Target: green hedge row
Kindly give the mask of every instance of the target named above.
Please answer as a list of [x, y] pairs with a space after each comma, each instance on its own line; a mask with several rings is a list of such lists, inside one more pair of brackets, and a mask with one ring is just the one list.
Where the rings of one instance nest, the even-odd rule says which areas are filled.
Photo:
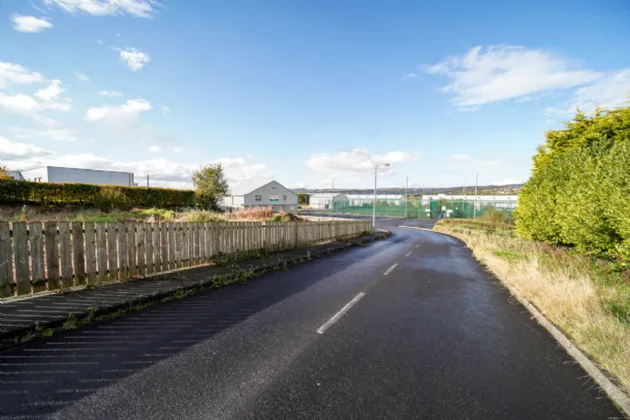
[[[606, 120], [597, 122], [610, 131], [603, 130], [601, 135], [583, 142], [578, 146], [558, 154], [536, 170], [521, 191], [516, 212], [516, 228], [520, 236], [531, 239], [572, 246], [581, 252], [616, 260], [626, 265], [630, 262], [630, 108], [621, 113], [617, 112], [610, 121], [616, 124], [606, 124]], [[625, 131], [626, 135], [621, 135], [620, 131]], [[626, 123], [619, 124], [620, 119]]]
[[137, 187], [106, 185], [94, 185], [73, 183], [68, 184], [45, 183], [11, 180], [0, 180], [0, 204], [30, 204], [48, 206], [95, 207], [105, 210], [115, 209], [148, 208], [152, 207], [165, 208], [192, 207], [197, 205], [198, 200], [195, 191], [158, 188]]

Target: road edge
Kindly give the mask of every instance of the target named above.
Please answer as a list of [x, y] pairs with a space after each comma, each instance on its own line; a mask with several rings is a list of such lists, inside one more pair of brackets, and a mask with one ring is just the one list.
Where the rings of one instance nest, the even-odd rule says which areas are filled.
[[[508, 281], [492, 274], [501, 281], [514, 297], [525, 307], [541, 326], [543, 326], [564, 349], [591, 377], [623, 413], [628, 418], [630, 418], [630, 400], [622, 390], [610, 380], [606, 374], [592, 361], [557, 327], [542, 314], [529, 300], [522, 296], [517, 287]], [[465, 240], [454, 235], [425, 228], [400, 225], [399, 227], [426, 231], [451, 237], [463, 242], [467, 248], [471, 249]]]

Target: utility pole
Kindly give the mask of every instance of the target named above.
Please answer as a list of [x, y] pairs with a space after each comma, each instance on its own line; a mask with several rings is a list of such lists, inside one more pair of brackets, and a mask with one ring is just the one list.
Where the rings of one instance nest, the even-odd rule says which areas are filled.
[[150, 186], [149, 177], [148, 173], [147, 176], [147, 188]]
[[409, 176], [406, 176], [405, 179], [405, 220], [407, 217], [407, 202], [409, 199], [408, 195], [409, 185]]
[[477, 173], [476, 176], [475, 190], [474, 205], [474, 213], [473, 220], [477, 219], [476, 218], [477, 197], [478, 183], [478, 179], [479, 173]]

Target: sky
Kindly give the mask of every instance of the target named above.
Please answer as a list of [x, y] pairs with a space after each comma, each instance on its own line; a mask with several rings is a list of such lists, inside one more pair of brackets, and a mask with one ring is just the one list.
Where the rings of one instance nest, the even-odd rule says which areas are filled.
[[374, 165], [392, 164], [379, 169], [379, 186], [411, 188], [472, 185], [478, 172], [480, 185], [524, 182], [530, 176], [531, 158], [547, 130], [560, 128], [578, 106], [588, 113], [597, 105], [611, 109], [627, 102], [630, 90], [630, 2], [625, 0], [587, 1], [428, 1], [266, 0], [0, 0], [0, 163], [31, 178], [45, 176], [46, 165], [134, 172], [139, 183], [149, 174], [153, 186], [191, 188], [191, 172], [205, 164], [222, 162], [232, 190], [251, 189], [273, 179], [290, 188], [330, 188], [335, 178], [335, 188], [371, 188], [374, 184]]

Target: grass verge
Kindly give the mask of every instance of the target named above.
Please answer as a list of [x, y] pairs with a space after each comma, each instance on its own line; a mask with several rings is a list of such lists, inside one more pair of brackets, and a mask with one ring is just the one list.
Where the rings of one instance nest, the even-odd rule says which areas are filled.
[[616, 380], [626, 394], [630, 396], [630, 273], [615, 270], [616, 264], [573, 253], [571, 250], [519, 239], [511, 228], [501, 225], [444, 220], [437, 223], [433, 230], [453, 235], [465, 241], [472, 250], [476, 258], [488, 267], [498, 278], [511, 284], [541, 312]]

